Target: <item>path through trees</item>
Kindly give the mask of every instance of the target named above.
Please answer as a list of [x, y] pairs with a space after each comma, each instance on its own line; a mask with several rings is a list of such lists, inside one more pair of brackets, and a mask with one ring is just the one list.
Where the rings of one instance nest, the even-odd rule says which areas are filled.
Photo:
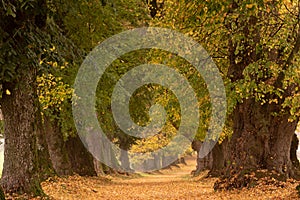
[[216, 192], [212, 189], [216, 178], [204, 178], [207, 172], [201, 173], [199, 177], [195, 178], [191, 177], [190, 173], [195, 167], [196, 157], [187, 157], [186, 160], [187, 165], [179, 164], [180, 168], [174, 167], [170, 169], [163, 170], [158, 173], [148, 174], [142, 174], [142, 176], [133, 178], [123, 177], [110, 177], [110, 180], [97, 177], [87, 178], [86, 177], [74, 176], [67, 179], [58, 179], [47, 181], [42, 184], [44, 191], [49, 195], [55, 199], [139, 199], [220, 199], [271, 199], [280, 197], [282, 199], [296, 199], [297, 196], [295, 188], [298, 183], [281, 183], [284, 185], [278, 185], [278, 186], [262, 184], [255, 188], [249, 189]]

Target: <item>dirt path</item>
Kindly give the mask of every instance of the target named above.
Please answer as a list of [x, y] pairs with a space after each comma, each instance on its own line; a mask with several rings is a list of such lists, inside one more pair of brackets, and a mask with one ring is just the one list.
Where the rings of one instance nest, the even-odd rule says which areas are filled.
[[47, 194], [54, 199], [59, 199], [63, 200], [72, 199], [98, 199], [126, 199], [141, 200], [164, 199], [241, 199], [297, 199], [295, 184], [288, 184], [283, 188], [278, 188], [271, 186], [267, 186], [250, 189], [237, 190], [229, 192], [215, 192], [213, 189], [213, 184], [216, 179], [210, 178], [204, 178], [205, 174], [200, 175], [200, 177], [196, 178], [191, 177], [190, 173], [195, 167], [195, 157], [189, 157], [186, 159], [187, 165], [180, 165], [180, 168], [173, 167], [172, 169], [163, 170], [159, 173], [149, 174], [143, 174], [139, 177], [134, 178], [114, 177], [107, 177], [110, 179], [97, 177], [86, 177], [74, 176], [67, 178], [57, 178], [48, 181], [42, 184], [45, 192]]
[[123, 183], [154, 183], [173, 182], [185, 180], [191, 178], [190, 173], [191, 175], [191, 171], [195, 169], [196, 161], [196, 157], [194, 156], [189, 156], [185, 158], [186, 165], [184, 164], [179, 164], [178, 167], [174, 166], [169, 169], [165, 169], [158, 172], [150, 173], [141, 173], [141, 178], [122, 180], [118, 181], [118, 182]]

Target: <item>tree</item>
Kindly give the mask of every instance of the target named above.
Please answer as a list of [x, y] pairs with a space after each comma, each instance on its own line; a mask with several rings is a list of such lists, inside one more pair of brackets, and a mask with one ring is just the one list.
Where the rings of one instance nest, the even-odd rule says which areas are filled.
[[[71, 175], [74, 173], [81, 175], [96, 175], [93, 162], [93, 157], [88, 151], [81, 142], [79, 137], [77, 134], [73, 124], [73, 120], [71, 114], [71, 99], [73, 91], [69, 85], [63, 82], [63, 78], [57, 75], [56, 77], [49, 73], [37, 77], [38, 91], [39, 102], [42, 108], [43, 125], [45, 129], [44, 137], [45, 137], [50, 156], [55, 172], [59, 175]], [[68, 68], [67, 63], [62, 66], [58, 66], [56, 62], [53, 63], [49, 62], [49, 64], [53, 64], [57, 70]], [[62, 75], [63, 75], [63, 71], [57, 71]]]
[[211, 55], [222, 73], [227, 90], [228, 104], [228, 125], [232, 124], [233, 135], [223, 144], [223, 148], [218, 148], [228, 151], [223, 153], [222, 163], [218, 163], [218, 169], [228, 177], [237, 177], [232, 185], [227, 183], [228, 188], [246, 186], [250, 183], [243, 175], [259, 169], [266, 169], [277, 173], [279, 178], [295, 177], [295, 169], [290, 158], [291, 143], [298, 120], [299, 112], [299, 52], [300, 44], [299, 23], [298, 19], [299, 13], [298, 3], [294, 1], [224, 1], [213, 2], [187, 1], [165, 1], [164, 18], [153, 23], [173, 28], [184, 32], [202, 44]]
[[[5, 149], [5, 160], [2, 184], [5, 191], [14, 192], [42, 193], [39, 184], [48, 174], [54, 171], [59, 174], [68, 174], [73, 171], [85, 175], [92, 172], [90, 158], [79, 139], [72, 123], [69, 85], [72, 85], [78, 65], [78, 60], [81, 61], [85, 51], [89, 51], [103, 39], [124, 29], [145, 24], [146, 8], [142, 2], [138, 1], [126, 2], [120, 1], [114, 2], [100, 1], [46, 1], [42, 0], [30, 1], [19, 0], [15, 1], [1, 1], [0, 13], [1, 17], [0, 27], [1, 37], [0, 78], [1, 106], [4, 115], [6, 144]], [[72, 67], [58, 70], [57, 66], [65, 66], [68, 61]], [[44, 85], [49, 79], [52, 84]], [[51, 74], [56, 77], [51, 80]], [[54, 170], [51, 165], [50, 158], [53, 164]], [[137, 12], [128, 12], [134, 9]], [[73, 169], [69, 170], [70, 164]]]
[[[0, 59], [1, 65], [0, 83], [1, 87], [1, 106], [3, 113], [5, 124], [5, 156], [2, 183], [3, 187], [6, 192], [23, 192], [37, 194], [43, 194], [39, 183], [54, 172], [51, 161], [53, 151], [49, 155], [48, 146], [52, 151], [51, 144], [56, 143], [61, 143], [59, 133], [56, 132], [50, 141], [46, 136], [51, 136], [51, 133], [47, 134], [44, 128], [44, 121], [41, 116], [43, 108], [41, 108], [38, 96], [38, 85], [37, 78], [46, 73], [57, 71], [52, 64], [55, 63], [60, 65], [69, 59], [75, 62], [78, 56], [77, 49], [63, 34], [62, 30], [53, 22], [54, 11], [52, 7], [47, 2], [42, 0], [32, 1], [2, 1], [1, 6], [1, 55]], [[77, 169], [83, 169], [82, 165], [83, 161], [78, 164], [78, 160], [74, 160]], [[77, 146], [81, 143], [71, 142]], [[55, 168], [56, 172], [60, 174], [60, 170]], [[81, 147], [81, 150], [71, 153], [83, 152]], [[84, 166], [87, 166], [88, 162], [84, 162]], [[56, 166], [56, 161], [52, 160]]]
[[[102, 41], [107, 38], [124, 30], [136, 27], [145, 26], [149, 18], [146, 5], [143, 1], [135, 0], [125, 1], [120, 0], [112, 2], [106, 2], [106, 4], [101, 4], [97, 1], [89, 1], [89, 4], [84, 1], [77, 1], [65, 5], [66, 13], [62, 23], [63, 23], [68, 36], [83, 52], [87, 53]], [[119, 147], [125, 150], [128, 150], [134, 142], [135, 138], [126, 135], [118, 126], [114, 121], [110, 107], [111, 96], [114, 85], [122, 75], [134, 65], [141, 61], [135, 59], [135, 55], [131, 54], [123, 58], [116, 60], [99, 81], [99, 85], [97, 91], [97, 97], [96, 108], [99, 121], [102, 128], [110, 140], [115, 142]], [[126, 153], [120, 159], [121, 163], [125, 168], [129, 168], [128, 157]], [[107, 168], [103, 166], [99, 168]]]
[[51, 173], [51, 166], [47, 149], [42, 134], [40, 111], [38, 104], [36, 78], [39, 69], [38, 64], [39, 57], [42, 53], [43, 37], [48, 38], [48, 35], [43, 30], [46, 24], [46, 1], [39, 0], [37, 1], [2, 1], [0, 9], [1, 17], [0, 27], [1, 35], [1, 55], [0, 59], [1, 65], [0, 83], [2, 86], [2, 91], [1, 106], [5, 123], [5, 155], [3, 173], [1, 182], [4, 190], [7, 192], [31, 192], [37, 194], [42, 193], [39, 183], [47, 174]]

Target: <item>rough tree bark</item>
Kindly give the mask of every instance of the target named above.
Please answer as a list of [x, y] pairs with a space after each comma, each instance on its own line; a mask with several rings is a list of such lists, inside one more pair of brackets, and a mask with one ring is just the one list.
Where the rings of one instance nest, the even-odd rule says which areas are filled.
[[43, 177], [45, 172], [45, 166], [51, 166], [47, 157], [42, 157], [48, 153], [38, 153], [41, 151], [48, 151], [44, 147], [41, 137], [41, 127], [38, 126], [40, 121], [41, 121], [39, 112], [35, 85], [36, 79], [36, 71], [29, 67], [27, 68], [23, 67], [19, 72], [20, 75], [16, 81], [16, 83], [23, 83], [21, 84], [3, 83], [3, 90], [9, 89], [10, 94], [4, 94], [1, 100], [1, 106], [5, 123], [5, 142], [4, 159], [3, 172], [1, 182], [3, 189], [7, 192], [23, 192], [41, 194], [42, 192], [39, 184]]
[[217, 143], [212, 150], [212, 154], [213, 160], [212, 167], [210, 171], [210, 175], [215, 176], [219, 176], [224, 174], [224, 169], [227, 165], [228, 163], [229, 162], [225, 159], [229, 157], [228, 152], [229, 154], [228, 145], [228, 138], [227, 138], [223, 140], [221, 144]]
[[[5, 123], [5, 143], [3, 173], [1, 183], [5, 192], [23, 192], [37, 194], [42, 194], [40, 183], [49, 173], [53, 173], [46, 143], [43, 137], [44, 131], [41, 125], [41, 119], [38, 99], [37, 94], [36, 80], [38, 67], [35, 63], [39, 58], [29, 53], [30, 47], [32, 52], [38, 49], [31, 44], [32, 41], [25, 36], [31, 35], [35, 36], [34, 30], [38, 29], [41, 30], [45, 28], [47, 16], [47, 12], [45, 10], [47, 6], [45, 0], [32, 1], [32, 6], [26, 9], [22, 8], [20, 1], [7, 1], [0, 6], [0, 29], [3, 34], [0, 41], [1, 45], [6, 46], [1, 53], [1, 69], [4, 67], [3, 71], [5, 75], [1, 80], [3, 95], [2, 93], [1, 106]], [[14, 6], [15, 10], [8, 14], [5, 5], [6, 5]]]
[[44, 116], [44, 123], [45, 129], [46, 131], [45, 136], [47, 143], [51, 160], [52, 162], [53, 167], [56, 173], [61, 176], [66, 175], [71, 175], [72, 173], [71, 164], [68, 157], [65, 145], [62, 134], [58, 125], [58, 121], [54, 119], [50, 119], [50, 117]]
[[[215, 186], [215, 189], [221, 189], [223, 186], [225, 189], [246, 187], [252, 180], [245, 178], [245, 174], [262, 169], [266, 169], [270, 172], [276, 172], [271, 175], [280, 180], [285, 180], [286, 178], [295, 177], [295, 167], [292, 163], [291, 158], [291, 149], [292, 139], [297, 125], [297, 121], [291, 122], [288, 121], [290, 115], [274, 116], [271, 113], [276, 110], [276, 105], [261, 105], [250, 99], [241, 104], [238, 105], [234, 112], [234, 129], [233, 134], [228, 143], [223, 144], [228, 153], [223, 154], [223, 161], [218, 161], [219, 163], [218, 167], [212, 169], [212, 173], [221, 173], [227, 177], [237, 177], [233, 179], [224, 179], [221, 183], [227, 182], [221, 185], [219, 181]], [[234, 173], [238, 176], [233, 176]]]
[[71, 165], [72, 171], [80, 175], [85, 176], [96, 176], [97, 174], [94, 165], [94, 161], [93, 157], [88, 151], [83, 144], [78, 135], [77, 135], [73, 137], [69, 136], [67, 141], [66, 142], [66, 148], [67, 152]]

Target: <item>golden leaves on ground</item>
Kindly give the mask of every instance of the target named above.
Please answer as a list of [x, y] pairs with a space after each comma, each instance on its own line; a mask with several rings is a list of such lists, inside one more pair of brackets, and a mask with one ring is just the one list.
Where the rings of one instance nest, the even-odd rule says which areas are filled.
[[195, 167], [196, 159], [188, 156], [187, 165], [180, 164], [180, 168], [176, 167], [172, 167], [172, 169], [161, 170], [160, 172], [150, 173], [145, 173], [138, 177], [137, 176], [133, 177], [81, 177], [77, 175], [66, 178], [54, 178], [47, 181], [42, 184], [44, 191], [53, 199], [63, 200], [72, 199], [133, 199], [137, 200], [168, 199], [223, 199], [277, 199], [297, 199], [297, 192], [295, 189], [299, 182], [290, 180], [289, 182], [279, 184], [268, 181], [261, 181], [255, 188], [229, 191], [223, 191], [215, 192], [213, 189], [214, 182], [218, 179], [214, 178], [205, 178], [207, 172], [203, 172], [200, 176], [195, 178], [191, 177], [190, 173]]

